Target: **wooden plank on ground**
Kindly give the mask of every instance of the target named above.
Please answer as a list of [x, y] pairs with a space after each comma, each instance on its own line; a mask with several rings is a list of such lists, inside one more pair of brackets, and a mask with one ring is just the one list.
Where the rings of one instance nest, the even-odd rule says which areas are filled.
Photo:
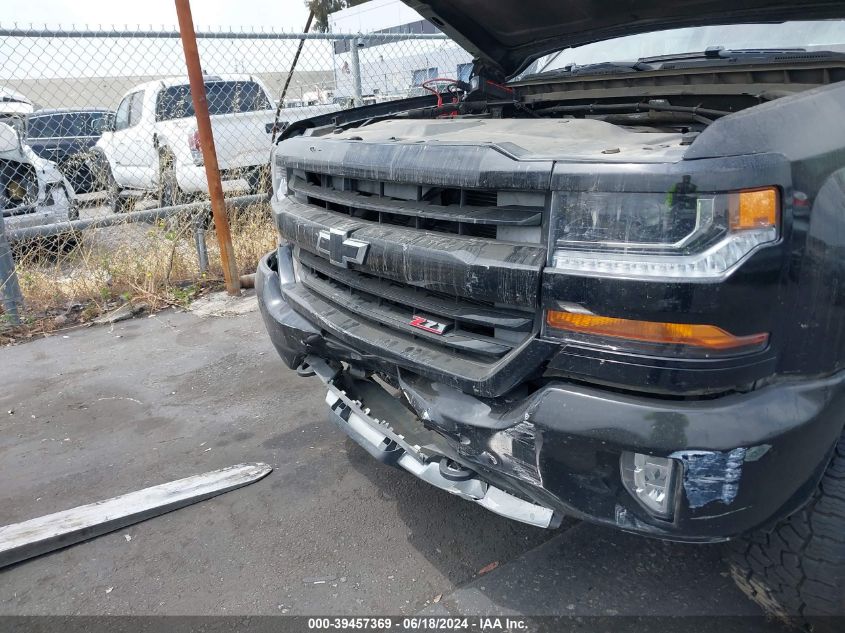
[[269, 465], [262, 463], [240, 464], [166, 483], [18, 523], [0, 527], [0, 568], [92, 538], [209, 498], [260, 480], [273, 470]]

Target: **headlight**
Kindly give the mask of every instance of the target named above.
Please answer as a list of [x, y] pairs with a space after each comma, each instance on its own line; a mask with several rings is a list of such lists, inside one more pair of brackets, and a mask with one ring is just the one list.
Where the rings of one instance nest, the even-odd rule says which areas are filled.
[[552, 222], [553, 267], [575, 274], [616, 277], [709, 280], [725, 277], [747, 256], [760, 245], [778, 240], [779, 200], [778, 190], [772, 187], [731, 193], [698, 193], [690, 180], [686, 178], [668, 193], [591, 192], [559, 194]]
[[31, 180], [26, 180], [22, 179], [13, 179], [9, 181], [6, 187], [6, 195], [13, 205], [18, 205], [31, 204], [37, 199], [37, 183]]

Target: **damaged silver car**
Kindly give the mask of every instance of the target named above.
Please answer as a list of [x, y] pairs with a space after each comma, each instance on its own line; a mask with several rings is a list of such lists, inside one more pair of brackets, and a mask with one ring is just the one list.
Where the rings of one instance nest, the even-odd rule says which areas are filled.
[[7, 123], [0, 123], [0, 206], [6, 232], [29, 227], [66, 223], [79, 217], [72, 201], [73, 194], [69, 185], [54, 163], [40, 158], [26, 145], [22, 143], [18, 131]]

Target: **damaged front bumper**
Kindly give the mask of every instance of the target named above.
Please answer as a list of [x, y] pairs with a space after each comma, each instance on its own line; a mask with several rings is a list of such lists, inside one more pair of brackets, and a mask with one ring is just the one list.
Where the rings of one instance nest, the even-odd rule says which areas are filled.
[[[421, 427], [409, 411], [402, 411], [400, 407], [388, 405], [379, 409], [391, 417], [384, 419], [374, 417], [373, 409], [366, 407], [361, 400], [356, 400], [335, 383], [339, 373], [321, 359], [308, 357], [303, 367], [312, 370], [324, 380], [328, 388], [326, 402], [331, 412], [331, 418], [342, 430], [379, 461], [402, 468], [430, 484], [454, 495], [475, 502], [493, 512], [511, 519], [543, 528], [557, 527], [561, 517], [550, 508], [527, 501], [505, 491], [478, 477], [474, 471], [466, 468], [451, 457], [455, 454], [438, 435]], [[356, 391], [375, 407], [385, 402], [376, 390], [381, 388], [372, 382], [354, 381], [358, 383]]]
[[[385, 354], [361, 353], [312, 314], [299, 296], [294, 310], [285, 295], [297, 287], [289, 248], [283, 247], [261, 261], [256, 278], [259, 306], [272, 341], [287, 365], [305, 375], [318, 374], [328, 387], [327, 401], [334, 421], [352, 438], [378, 459], [402, 468], [451, 493], [470, 499], [500, 514], [535, 525], [554, 528], [564, 515], [671, 540], [704, 542], [724, 540], [767, 525], [795, 511], [810, 498], [829, 459], [840, 430], [844, 375], [775, 384], [748, 393], [701, 400], [676, 400], [628, 394], [555, 380], [538, 388], [514, 390], [507, 397], [487, 398], [471, 395], [430, 374], [424, 375]], [[626, 451], [674, 459], [679, 466], [671, 519], [655, 516], [636, 500], [621, 479], [620, 458]], [[373, 380], [370, 371], [385, 377], [387, 382]]]

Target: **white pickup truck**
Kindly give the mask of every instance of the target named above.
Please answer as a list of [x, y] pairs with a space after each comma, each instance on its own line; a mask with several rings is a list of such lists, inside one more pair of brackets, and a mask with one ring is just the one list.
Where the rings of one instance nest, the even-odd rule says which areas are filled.
[[[125, 210], [137, 198], [156, 194], [162, 207], [183, 203], [192, 194], [208, 193], [208, 189], [189, 85], [185, 77], [151, 81], [133, 88], [123, 98], [117, 108], [112, 129], [105, 131], [94, 149], [102, 165], [110, 204], [116, 212]], [[266, 88], [259, 79], [245, 75], [205, 76], [205, 86], [218, 160], [224, 191], [261, 191], [269, 173], [270, 141], [275, 112]]]

